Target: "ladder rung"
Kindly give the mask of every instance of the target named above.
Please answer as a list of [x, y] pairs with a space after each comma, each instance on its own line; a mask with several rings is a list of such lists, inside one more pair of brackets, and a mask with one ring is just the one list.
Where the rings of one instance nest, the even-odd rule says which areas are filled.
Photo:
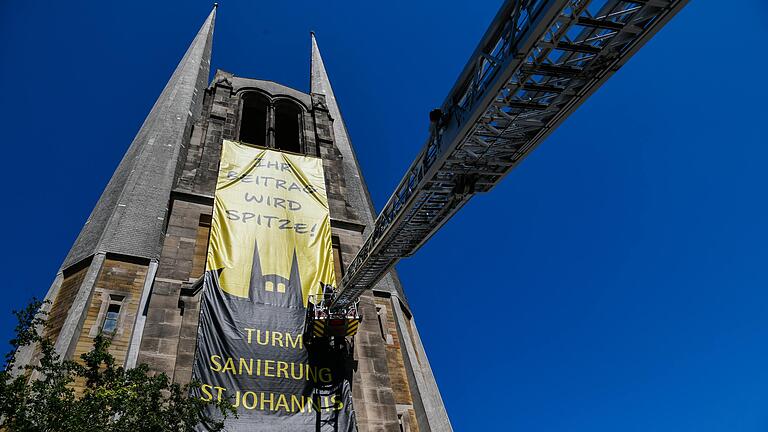
[[555, 46], [555, 48], [560, 50], [573, 52], [577, 52], [591, 54], [597, 54], [601, 52], [601, 48], [590, 45], [585, 44], [581, 44], [563, 41], [559, 41]]
[[618, 23], [613, 21], [596, 19], [592, 18], [583, 17], [579, 17], [577, 21], [579, 25], [597, 28], [612, 30], [622, 30], [625, 25], [621, 23]]
[[564, 88], [551, 85], [531, 83], [527, 83], [522, 85], [522, 89], [528, 91], [536, 91], [554, 93], [560, 93], [565, 90]]
[[522, 72], [530, 74], [537, 74], [558, 77], [573, 77], [580, 74], [581, 70], [577, 68], [565, 66], [547, 65], [544, 64], [538, 65], [528, 63], [522, 66]]

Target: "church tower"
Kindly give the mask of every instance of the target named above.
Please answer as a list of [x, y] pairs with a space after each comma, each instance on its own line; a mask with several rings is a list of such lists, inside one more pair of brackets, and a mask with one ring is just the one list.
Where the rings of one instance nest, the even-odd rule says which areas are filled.
[[[309, 93], [270, 81], [248, 78], [218, 69], [209, 83], [211, 50], [216, 13], [214, 6], [133, 140], [64, 261], [46, 297], [50, 302], [46, 331], [61, 355], [73, 359], [90, 349], [93, 337], [100, 332], [112, 337], [111, 352], [128, 368], [141, 362], [181, 383], [189, 382], [192, 376], [200, 309], [201, 292], [223, 139], [322, 159], [331, 224], [333, 255], [338, 281], [366, 237], [376, 216], [314, 34], [311, 38], [311, 69]], [[448, 431], [452, 430], [411, 311], [394, 269], [360, 300], [363, 321], [355, 338], [353, 361], [349, 362], [355, 418], [359, 431]]]

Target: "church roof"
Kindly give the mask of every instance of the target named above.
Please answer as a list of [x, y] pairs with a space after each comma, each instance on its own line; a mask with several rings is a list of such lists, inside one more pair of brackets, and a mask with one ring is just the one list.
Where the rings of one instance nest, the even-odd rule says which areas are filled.
[[304, 104], [306, 108], [311, 107], [311, 98], [309, 94], [300, 91], [269, 80], [263, 80], [239, 77], [235, 76], [232, 80], [233, 90], [235, 92], [241, 91], [247, 89], [259, 89], [273, 96], [289, 96], [299, 101]]

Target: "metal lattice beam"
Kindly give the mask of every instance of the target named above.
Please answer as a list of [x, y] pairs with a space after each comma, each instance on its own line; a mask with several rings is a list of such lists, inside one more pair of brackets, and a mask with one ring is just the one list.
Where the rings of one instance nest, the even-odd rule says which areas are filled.
[[375, 283], [401, 258], [411, 255], [475, 194], [489, 191], [681, 9], [688, 0], [508, 0], [503, 5], [441, 108], [443, 115], [435, 124], [424, 148], [412, 164], [375, 222], [372, 232], [348, 267], [333, 308], [346, 308]]

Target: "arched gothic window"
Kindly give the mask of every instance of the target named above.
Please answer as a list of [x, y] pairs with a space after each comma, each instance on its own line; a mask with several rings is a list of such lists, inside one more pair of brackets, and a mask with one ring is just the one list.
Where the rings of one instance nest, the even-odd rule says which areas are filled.
[[301, 153], [301, 123], [302, 111], [295, 103], [285, 100], [276, 102], [274, 106], [275, 112], [275, 148], [296, 153]]
[[269, 147], [296, 153], [303, 153], [303, 125], [302, 120], [303, 112], [300, 106], [295, 102], [283, 99], [277, 101], [273, 103], [264, 95], [253, 92], [243, 94], [242, 111], [239, 137], [240, 141], [265, 147]]
[[242, 112], [240, 130], [240, 141], [261, 146], [268, 146], [267, 135], [269, 119], [269, 108], [270, 104], [267, 98], [257, 93], [248, 93], [243, 96]]

